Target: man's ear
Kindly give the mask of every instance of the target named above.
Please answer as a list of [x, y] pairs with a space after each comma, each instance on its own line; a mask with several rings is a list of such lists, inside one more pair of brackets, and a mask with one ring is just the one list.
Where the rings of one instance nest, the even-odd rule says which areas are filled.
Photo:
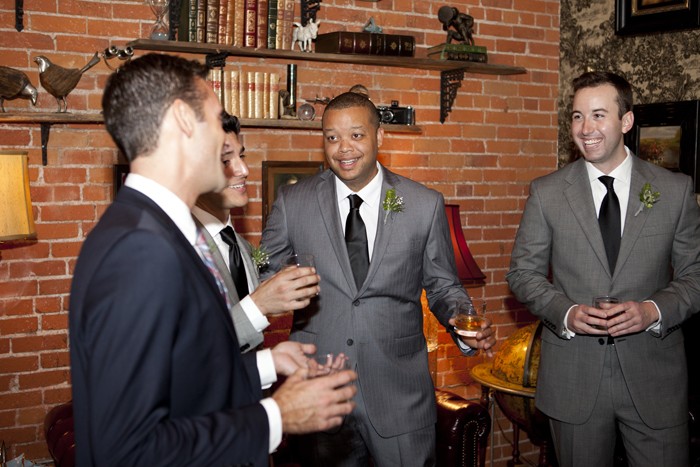
[[194, 131], [196, 116], [192, 107], [180, 99], [176, 99], [171, 106], [168, 113], [171, 113], [173, 119], [180, 129], [184, 133], [189, 137], [191, 137]]
[[377, 144], [380, 148], [383, 142], [384, 130], [380, 125], [377, 129]]
[[625, 134], [631, 130], [633, 126], [634, 122], [634, 115], [632, 111], [630, 111], [623, 115], [622, 120], [622, 133]]

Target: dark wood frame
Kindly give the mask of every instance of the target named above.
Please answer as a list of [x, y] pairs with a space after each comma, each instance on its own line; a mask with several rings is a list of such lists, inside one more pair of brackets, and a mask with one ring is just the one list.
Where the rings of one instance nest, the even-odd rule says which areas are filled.
[[650, 0], [615, 0], [615, 10], [616, 14], [615, 31], [616, 35], [626, 35], [641, 34], [688, 29], [700, 28], [700, 0], [665, 0], [658, 3], [649, 4]]
[[323, 162], [305, 161], [262, 161], [262, 226], [265, 227], [268, 215], [276, 198], [277, 191], [280, 185], [287, 183], [285, 178], [295, 177], [299, 179], [305, 178], [321, 172], [324, 168]]
[[635, 105], [633, 111], [635, 118], [634, 126], [625, 136], [625, 144], [636, 154], [640, 145], [641, 128], [650, 127], [677, 126], [681, 127], [680, 150], [678, 170], [694, 178], [694, 191], [700, 194], [700, 162], [698, 158], [700, 151], [698, 125], [700, 121], [700, 100]]
[[115, 164], [113, 167], [113, 197], [117, 197], [116, 196], [119, 190], [123, 184], [125, 179], [129, 172], [129, 164]]

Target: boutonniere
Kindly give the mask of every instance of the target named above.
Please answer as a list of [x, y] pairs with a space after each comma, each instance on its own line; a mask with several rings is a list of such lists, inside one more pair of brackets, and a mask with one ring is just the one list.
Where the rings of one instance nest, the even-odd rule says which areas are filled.
[[387, 191], [382, 206], [385, 211], [384, 223], [385, 225], [390, 212], [394, 212], [396, 213], [404, 211], [404, 202], [403, 197], [397, 196], [396, 190], [392, 188]]
[[644, 207], [650, 210], [660, 197], [660, 193], [657, 191], [653, 191], [651, 184], [647, 182], [644, 185], [639, 195], [640, 205], [634, 216], [636, 216], [642, 211]]
[[269, 264], [269, 254], [267, 253], [262, 245], [252, 248], [251, 253], [251, 258], [258, 271], [261, 271], [266, 268]]

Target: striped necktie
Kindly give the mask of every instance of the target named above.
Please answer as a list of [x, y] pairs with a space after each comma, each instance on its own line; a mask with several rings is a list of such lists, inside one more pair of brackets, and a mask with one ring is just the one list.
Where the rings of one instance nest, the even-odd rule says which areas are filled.
[[218, 268], [217, 268], [209, 246], [203, 233], [200, 229], [197, 229], [197, 238], [195, 244], [195, 246], [201, 254], [202, 260], [213, 276], [221, 294], [225, 300], [228, 310], [231, 306], [229, 295], [221, 273]]

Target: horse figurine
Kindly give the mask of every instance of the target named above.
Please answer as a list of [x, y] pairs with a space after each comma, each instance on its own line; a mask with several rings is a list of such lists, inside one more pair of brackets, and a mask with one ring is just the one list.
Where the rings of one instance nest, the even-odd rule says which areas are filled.
[[299, 47], [302, 52], [312, 52], [311, 47], [311, 43], [317, 36], [320, 21], [315, 21], [312, 17], [305, 26], [303, 26], [297, 22], [292, 23], [297, 27], [293, 30], [292, 45], [291, 50], [294, 50], [295, 43], [299, 42]]

